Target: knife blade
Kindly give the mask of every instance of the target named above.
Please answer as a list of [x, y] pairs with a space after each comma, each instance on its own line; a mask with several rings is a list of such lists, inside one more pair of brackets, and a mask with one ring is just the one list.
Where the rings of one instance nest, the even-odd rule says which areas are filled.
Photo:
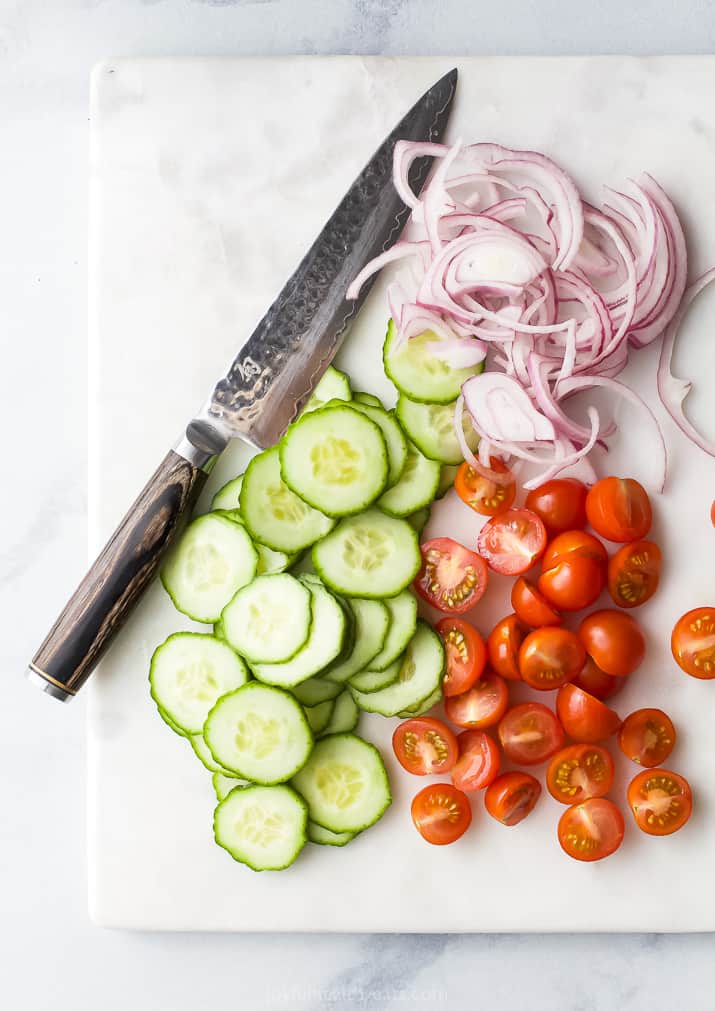
[[[398, 238], [409, 212], [392, 187], [392, 154], [397, 140], [440, 142], [444, 134], [457, 87], [456, 68], [439, 80], [415, 104], [383, 142], [347, 192], [296, 269], [179, 440], [158, 467], [63, 610], [30, 663], [26, 676], [46, 693], [68, 702], [85, 682], [156, 573], [159, 564], [198, 497], [215, 459], [235, 436], [263, 449], [276, 443], [296, 417], [338, 349], [370, 289], [372, 280], [352, 302], [344, 297], [349, 283], [368, 261], [388, 247]], [[411, 166], [410, 182], [416, 193], [425, 184], [430, 159], [421, 157]]]

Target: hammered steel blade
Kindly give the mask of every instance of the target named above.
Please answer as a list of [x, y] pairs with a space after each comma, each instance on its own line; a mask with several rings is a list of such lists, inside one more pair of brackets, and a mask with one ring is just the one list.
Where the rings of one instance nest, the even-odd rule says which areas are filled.
[[[371, 281], [365, 284], [357, 300], [345, 300], [346, 287], [368, 261], [389, 247], [398, 237], [410, 213], [392, 187], [393, 148], [398, 140], [440, 142], [444, 133], [457, 86], [456, 68], [430, 88], [391, 132], [352, 185], [297, 268], [233, 362], [226, 376], [218, 382], [208, 402], [186, 430], [187, 439], [196, 447], [211, 453], [221, 452], [229, 438], [237, 435], [261, 449], [276, 443], [299, 412], [334, 355], [370, 289]], [[430, 159], [416, 159], [410, 174], [410, 183], [418, 193], [426, 180]]]

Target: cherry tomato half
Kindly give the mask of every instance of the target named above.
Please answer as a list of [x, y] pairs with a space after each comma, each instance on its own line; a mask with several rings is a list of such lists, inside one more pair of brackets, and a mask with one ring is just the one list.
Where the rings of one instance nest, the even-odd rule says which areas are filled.
[[636, 480], [628, 478], [607, 477], [599, 481], [589, 490], [586, 500], [586, 512], [589, 523], [597, 533], [609, 540], [616, 542], [631, 542], [646, 537], [652, 523], [652, 513], [650, 501], [646, 491]]
[[403, 721], [395, 729], [392, 740], [393, 750], [400, 764], [409, 772], [416, 775], [440, 774], [449, 772], [457, 760], [458, 750], [456, 737], [444, 723], [431, 717], [418, 717]]
[[444, 676], [442, 688], [444, 696], [449, 697], [467, 691], [481, 676], [486, 663], [486, 647], [481, 635], [470, 623], [455, 617], [445, 617], [437, 624], [436, 629], [444, 644], [446, 656], [446, 672]]
[[586, 616], [579, 625], [578, 634], [586, 650], [601, 670], [613, 676], [620, 677], [630, 674], [639, 666], [645, 656], [645, 640], [639, 625], [630, 614], [610, 609], [603, 609]]
[[623, 815], [612, 801], [602, 797], [588, 799], [566, 810], [559, 821], [558, 828], [559, 843], [567, 854], [575, 859], [586, 862], [593, 862], [604, 858], [615, 852], [622, 843], [625, 830]]
[[551, 626], [537, 629], [529, 634], [524, 640], [519, 651], [518, 662], [522, 680], [531, 687], [537, 690], [547, 690], [559, 688], [571, 681], [581, 671], [586, 659], [586, 652], [581, 642], [576, 634], [564, 628]]
[[680, 618], [674, 627], [671, 638], [671, 648], [674, 659], [684, 672], [698, 679], [715, 679], [715, 608], [700, 607], [689, 611]]
[[582, 530], [571, 530], [562, 533], [552, 539], [545, 550], [542, 561], [544, 569], [552, 567], [562, 560], [570, 559], [576, 556], [591, 558], [602, 565], [605, 571], [608, 560], [608, 554], [604, 545], [595, 536]]
[[715, 527], [715, 502], [714, 500], [711, 506], [710, 515], [712, 525]]
[[450, 538], [443, 537], [426, 541], [421, 545], [422, 567], [414, 582], [415, 589], [426, 602], [442, 612], [459, 615], [473, 607], [485, 592], [488, 576], [487, 565], [479, 555]]
[[624, 721], [619, 732], [619, 745], [624, 755], [633, 761], [648, 768], [652, 768], [661, 764], [669, 756], [675, 745], [676, 739], [675, 727], [666, 713], [661, 710], [644, 708], [631, 713]]
[[457, 738], [459, 757], [451, 771], [451, 776], [454, 786], [466, 792], [479, 790], [488, 787], [498, 775], [500, 764], [500, 755], [497, 743], [485, 731], [469, 729], [459, 734]]
[[604, 588], [606, 579], [604, 567], [593, 558], [577, 555], [562, 558], [548, 568], [544, 568], [537, 582], [538, 589], [548, 602], [560, 610], [571, 611], [581, 610], [595, 602]]
[[510, 509], [492, 518], [485, 523], [478, 535], [478, 551], [494, 571], [506, 575], [517, 575], [526, 571], [535, 563], [544, 551], [547, 539], [545, 527], [540, 518], [528, 509]]
[[602, 702], [581, 689], [569, 684], [560, 689], [557, 698], [556, 706], [559, 719], [567, 735], [579, 743], [595, 743], [606, 739], [618, 731], [621, 725], [621, 720], [617, 713]]
[[485, 791], [485, 806], [489, 814], [504, 825], [511, 826], [518, 824], [533, 810], [541, 793], [541, 786], [538, 780], [528, 773], [512, 771], [498, 776]]
[[459, 467], [454, 484], [455, 489], [461, 500], [479, 514], [493, 516], [503, 512], [510, 508], [514, 500], [516, 492], [516, 482], [508, 467], [499, 458], [490, 458], [490, 470], [509, 476], [510, 480], [499, 484], [478, 473], [465, 461]]
[[596, 698], [603, 701], [617, 694], [625, 685], [627, 679], [614, 677], [600, 670], [591, 657], [587, 656], [586, 662], [583, 668], [571, 683]]
[[647, 834], [659, 836], [668, 835], [680, 829], [688, 820], [692, 812], [692, 794], [690, 786], [685, 778], [675, 773], [659, 768], [640, 772], [629, 784], [627, 795], [631, 810], [639, 828]]
[[550, 535], [585, 527], [587, 521], [585, 507], [588, 488], [581, 482], [572, 478], [550, 480], [529, 492], [524, 505], [539, 515]]
[[411, 815], [416, 828], [427, 842], [436, 845], [444, 845], [452, 843], [462, 836], [471, 823], [472, 815], [470, 804], [466, 795], [449, 783], [433, 783], [422, 789], [414, 798], [411, 805]]
[[541, 703], [524, 703], [509, 710], [499, 724], [498, 732], [501, 745], [507, 758], [516, 764], [534, 765], [545, 761], [558, 751], [564, 745], [564, 731], [554, 712]]
[[518, 666], [518, 653], [522, 642], [528, 633], [528, 628], [521, 623], [516, 614], [511, 614], [502, 620], [494, 627], [487, 640], [487, 648], [489, 663], [496, 673], [508, 680], [520, 680], [520, 674]]
[[547, 768], [546, 779], [547, 788], [553, 797], [559, 802], [570, 805], [577, 804], [590, 797], [602, 797], [612, 788], [615, 774], [613, 759], [606, 749], [598, 745], [577, 744], [568, 747], [558, 752], [551, 760]]
[[501, 676], [487, 670], [472, 687], [462, 694], [445, 698], [445, 713], [448, 719], [457, 726], [472, 729], [484, 729], [498, 724], [508, 707], [509, 697], [507, 683]]
[[524, 577], [520, 576], [514, 583], [511, 593], [511, 604], [520, 620], [532, 628], [561, 624], [561, 616], [537, 588]]
[[661, 563], [661, 551], [653, 541], [641, 540], [624, 545], [611, 557], [608, 567], [608, 590], [615, 604], [624, 608], [632, 608], [644, 603], [652, 597], [658, 587]]

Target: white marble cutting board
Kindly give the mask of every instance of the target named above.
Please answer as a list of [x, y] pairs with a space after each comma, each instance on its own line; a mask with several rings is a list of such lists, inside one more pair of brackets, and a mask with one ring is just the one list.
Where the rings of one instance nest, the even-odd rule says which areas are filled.
[[[693, 274], [715, 262], [715, 110], [715, 58], [655, 59], [408, 59], [312, 58], [217, 61], [120, 61], [99, 66], [93, 79], [91, 168], [90, 427], [92, 552], [100, 545], [241, 340], [248, 334], [368, 155], [422, 90], [455, 63], [462, 74], [449, 136], [543, 149], [562, 162], [595, 201], [602, 182], [614, 183], [647, 167], [676, 199], [691, 238]], [[429, 848], [410, 825], [409, 801], [423, 783], [401, 772], [385, 746], [395, 803], [380, 823], [343, 850], [310, 846], [288, 872], [257, 874], [231, 861], [212, 841], [213, 794], [209, 776], [185, 743], [162, 725], [147, 694], [147, 667], [153, 647], [174, 629], [189, 626], [155, 585], [89, 685], [89, 886], [91, 914], [102, 925], [151, 929], [421, 931], [715, 930], [715, 750], [711, 744], [715, 686], [682, 676], [667, 654], [667, 632], [681, 611], [712, 600], [715, 537], [707, 516], [715, 491], [715, 463], [686, 444], [666, 417], [664, 426], [672, 460], [668, 492], [656, 502], [655, 534], [666, 554], [662, 591], [642, 613], [649, 644], [648, 660], [615, 702], [623, 714], [640, 705], [659, 705], [669, 710], [682, 734], [670, 764], [692, 779], [698, 808], [687, 830], [669, 839], [645, 839], [630, 825], [620, 854], [598, 865], [580, 865], [562, 855], [554, 835], [561, 807], [547, 796], [527, 822], [509, 831], [487, 817], [476, 796], [472, 831], [450, 848]], [[690, 414], [713, 432], [715, 298], [707, 295], [694, 312], [676, 362], [697, 381]], [[390, 398], [379, 355], [386, 316], [383, 282], [377, 285], [339, 358], [358, 386]], [[623, 411], [623, 437], [615, 443], [607, 469], [650, 480], [650, 434]], [[449, 497], [435, 510], [429, 529], [472, 539], [479, 520]], [[654, 348], [637, 355], [630, 377], [653, 404], [655, 357]], [[220, 460], [207, 491], [242, 470], [250, 453], [238, 444]], [[484, 633], [505, 608], [505, 587], [496, 580], [476, 620]], [[361, 723], [367, 737], [386, 746], [394, 722], [371, 716]], [[630, 772], [623, 761], [616, 786], [621, 793]]]

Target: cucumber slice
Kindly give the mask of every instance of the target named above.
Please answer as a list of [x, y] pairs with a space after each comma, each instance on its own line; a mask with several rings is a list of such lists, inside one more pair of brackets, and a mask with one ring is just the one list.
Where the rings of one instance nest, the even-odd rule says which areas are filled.
[[378, 751], [374, 746], [351, 734], [335, 734], [317, 741], [309, 760], [293, 781], [295, 787], [308, 804], [311, 820], [333, 832], [358, 832], [370, 826], [380, 818], [391, 802], [390, 788], [384, 764]]
[[314, 677], [295, 686], [291, 691], [295, 698], [305, 707], [315, 706], [325, 701], [334, 700], [340, 694], [342, 689], [340, 685], [322, 678]]
[[292, 687], [319, 673], [340, 654], [346, 630], [346, 618], [341, 606], [331, 593], [322, 586], [317, 584], [311, 586], [313, 622], [308, 640], [303, 648], [291, 659], [283, 663], [271, 664], [253, 664], [254, 676], [265, 683], [285, 687]]
[[[297, 558], [297, 554], [290, 554], [280, 551], [276, 551], [254, 539], [253, 544], [258, 556], [257, 560], [256, 575], [261, 575], [276, 572], [283, 572], [292, 565]], [[245, 522], [239, 508], [214, 510], [217, 514], [245, 526]]]
[[421, 702], [418, 706], [409, 708], [400, 712], [398, 715], [401, 718], [409, 718], [424, 715], [431, 711], [434, 707], [442, 701], [443, 695], [441, 684], [425, 701]]
[[420, 335], [403, 342], [399, 349], [394, 349], [396, 330], [394, 322], [390, 319], [383, 349], [383, 361], [385, 372], [400, 392], [416, 402], [447, 404], [456, 400], [461, 391], [462, 384], [473, 375], [482, 370], [483, 366], [455, 369], [436, 356], [426, 345], [444, 340], [435, 333], [429, 330]]
[[305, 764], [313, 748], [313, 736], [301, 706], [288, 692], [254, 682], [250, 682], [242, 687], [221, 697], [209, 713], [204, 726], [204, 738], [216, 762], [230, 773], [257, 783], [268, 785], [287, 781]]
[[[396, 407], [396, 416], [406, 434], [424, 456], [445, 464], [457, 465], [463, 461], [463, 454], [455, 433], [455, 403], [445, 405], [420, 403], [401, 394]], [[471, 450], [475, 451], [480, 440], [469, 420], [468, 412], [464, 411], [462, 422], [465, 438]]]
[[294, 553], [303, 550], [328, 533], [334, 525], [334, 521], [311, 507], [294, 494], [282, 480], [278, 446], [255, 456], [246, 470], [240, 496], [241, 512], [248, 530], [253, 538], [276, 551]]
[[369, 693], [383, 689], [396, 682], [400, 674], [402, 663], [402, 657], [400, 657], [382, 671], [368, 669], [361, 672], [350, 679], [349, 685], [350, 691]]
[[415, 446], [409, 443], [407, 459], [401, 476], [397, 484], [385, 492], [379, 499], [377, 504], [381, 510], [394, 517], [405, 517], [430, 504], [435, 498], [440, 476], [440, 464], [424, 456]]
[[386, 488], [390, 488], [398, 482], [405, 466], [408, 450], [408, 444], [404, 434], [393, 412], [388, 412], [383, 409], [370, 405], [353, 401], [350, 406], [354, 410], [361, 412], [379, 427], [383, 436], [387, 450], [388, 462], [388, 476]]
[[343, 519], [334, 530], [313, 547], [312, 556], [314, 567], [326, 585], [343, 595], [370, 598], [394, 597], [411, 583], [422, 565], [417, 536], [409, 524], [402, 520], [388, 516], [378, 509], [372, 508], [356, 516]]
[[214, 496], [211, 503], [211, 510], [234, 510], [239, 509], [239, 497], [244, 475], [242, 474], [228, 482], [219, 489]]
[[310, 590], [294, 577], [287, 573], [258, 576], [251, 584], [239, 590], [222, 612], [221, 619], [227, 642], [251, 663], [281, 663], [293, 657], [308, 641], [312, 623], [312, 598]]
[[165, 710], [161, 706], [157, 705], [158, 714], [168, 727], [175, 733], [180, 736], [190, 739], [191, 735], [190, 735], [175, 723]]
[[358, 723], [360, 711], [350, 692], [346, 690], [335, 700], [332, 714], [329, 722], [322, 732], [321, 736], [326, 736], [330, 734], [350, 732], [354, 730]]
[[407, 520], [420, 537], [430, 518], [431, 510], [428, 506], [406, 517]]
[[249, 781], [243, 779], [231, 777], [219, 772], [215, 772], [212, 777], [212, 783], [218, 801], [222, 800], [234, 789], [249, 785]]
[[340, 663], [333, 665], [323, 673], [324, 678], [339, 685], [343, 684], [351, 677], [364, 669], [382, 648], [387, 637], [390, 620], [390, 613], [387, 606], [382, 601], [357, 598], [348, 598], [348, 604], [354, 616], [355, 626], [354, 646], [349, 656]]
[[255, 870], [280, 870], [292, 864], [305, 844], [308, 815], [306, 802], [289, 786], [248, 786], [240, 790], [233, 790], [217, 806], [214, 813], [214, 834], [217, 844], [223, 848], [237, 861], [245, 864]]
[[219, 620], [213, 624], [213, 634], [215, 638], [225, 643], [226, 639], [223, 624], [219, 617]]
[[388, 475], [387, 448], [381, 431], [377, 424], [350, 406], [332, 404], [299, 419], [289, 428], [280, 445], [281, 474], [286, 485], [306, 502], [326, 515], [339, 517], [356, 513], [371, 504], [385, 488]]
[[329, 365], [314, 390], [302, 412], [303, 415], [319, 409], [332, 400], [351, 401], [352, 395], [349, 379], [347, 375], [333, 366]]
[[370, 406], [384, 409], [384, 405], [380, 399], [372, 394], [362, 391], [360, 391], [353, 394], [353, 402], [361, 403]]
[[325, 730], [331, 719], [335, 704], [333, 700], [327, 700], [311, 707], [304, 706], [304, 710], [307, 720], [314, 735], [317, 736]]
[[230, 771], [226, 769], [215, 760], [208, 747], [201, 733], [190, 735], [188, 739], [194, 753], [207, 770], [213, 773], [221, 773], [230, 775]]
[[449, 490], [453, 488], [457, 472], [459, 468], [458, 466], [445, 465], [441, 467], [440, 479], [436, 495], [436, 499], [441, 499]]
[[403, 653], [416, 630], [418, 609], [416, 598], [410, 590], [404, 590], [401, 594], [384, 602], [388, 609], [390, 616], [390, 623], [388, 633], [380, 652], [372, 658], [369, 664], [370, 669], [376, 671], [384, 670], [388, 667]]
[[163, 584], [177, 609], [199, 622], [210, 623], [217, 621], [223, 609], [239, 588], [251, 582], [256, 573], [257, 553], [246, 530], [241, 525], [216, 514], [209, 513], [191, 522], [166, 561], [161, 574]]
[[209, 710], [221, 696], [245, 684], [250, 676], [242, 659], [227, 645], [208, 634], [189, 632], [179, 632], [171, 635], [155, 651], [152, 657], [149, 678], [152, 698], [179, 728], [189, 734], [200, 733]]
[[361, 709], [387, 716], [393, 716], [411, 707], [419, 707], [422, 702], [427, 700], [441, 683], [445, 665], [444, 650], [439, 636], [423, 621], [419, 619], [416, 631], [405, 652], [397, 680], [391, 685], [379, 691], [367, 693], [352, 689], [353, 697]]
[[309, 821], [307, 828], [307, 835], [309, 841], [316, 844], [342, 847], [356, 837], [357, 833], [349, 832], [336, 833], [324, 828], [316, 823]]

